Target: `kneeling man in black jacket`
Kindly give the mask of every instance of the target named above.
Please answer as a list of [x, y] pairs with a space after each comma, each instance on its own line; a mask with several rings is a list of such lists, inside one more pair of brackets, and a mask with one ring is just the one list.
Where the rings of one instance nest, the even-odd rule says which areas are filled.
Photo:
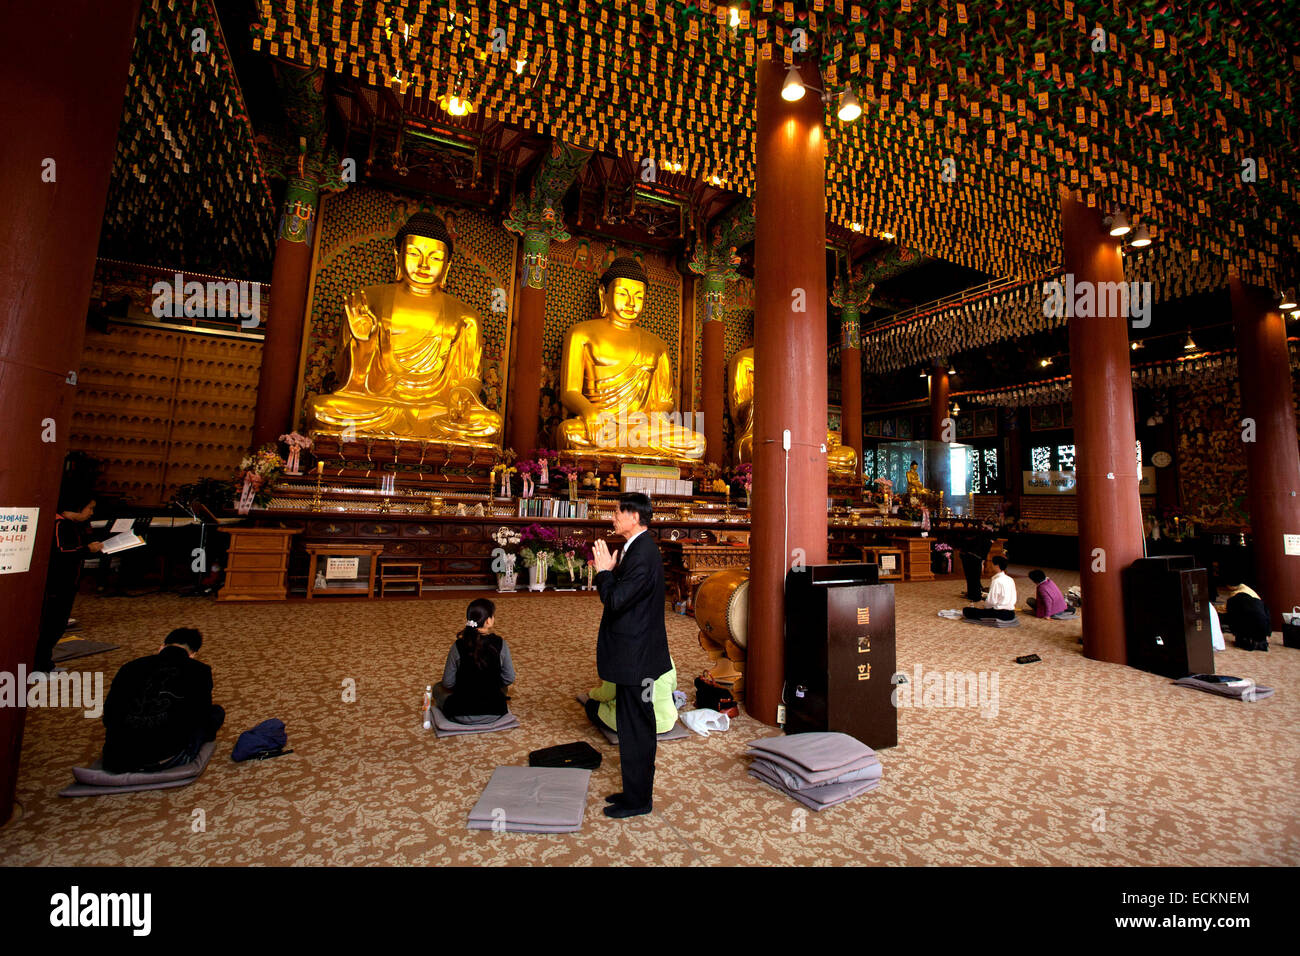
[[212, 703], [213, 677], [209, 666], [195, 659], [203, 641], [199, 631], [190, 627], [172, 630], [157, 654], [125, 663], [114, 679], [105, 702], [103, 718], [106, 729], [103, 768], [111, 773], [156, 772], [192, 762], [205, 742], [212, 741], [224, 721], [224, 709]]

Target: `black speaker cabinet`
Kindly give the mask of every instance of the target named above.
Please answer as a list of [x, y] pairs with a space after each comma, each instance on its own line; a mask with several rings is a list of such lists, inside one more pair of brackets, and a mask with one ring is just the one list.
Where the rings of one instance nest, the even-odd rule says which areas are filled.
[[830, 731], [846, 733], [876, 750], [897, 745], [897, 712], [891, 700], [896, 660], [893, 584], [878, 584], [878, 567], [872, 564], [813, 565], [787, 574], [786, 585], [785, 654], [787, 733]]
[[1208, 577], [1205, 569], [1195, 567], [1195, 558], [1189, 555], [1170, 555], [1140, 559], [1123, 571], [1127, 654], [1129, 666], [1177, 679], [1190, 674], [1215, 672], [1210, 623]]

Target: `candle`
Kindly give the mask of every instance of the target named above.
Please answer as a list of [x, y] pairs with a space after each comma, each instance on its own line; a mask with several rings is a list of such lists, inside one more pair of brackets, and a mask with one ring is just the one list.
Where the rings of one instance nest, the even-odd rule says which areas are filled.
[[323, 460], [318, 460], [317, 467], [318, 476], [319, 475], [323, 474], [324, 463]]

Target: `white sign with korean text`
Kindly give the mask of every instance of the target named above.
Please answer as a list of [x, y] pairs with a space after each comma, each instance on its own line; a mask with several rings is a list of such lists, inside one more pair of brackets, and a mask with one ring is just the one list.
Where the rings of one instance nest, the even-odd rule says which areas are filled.
[[11, 573], [23, 573], [29, 571], [35, 544], [39, 508], [0, 507], [0, 574]]
[[1284, 555], [1300, 555], [1300, 534], [1284, 534]]
[[356, 579], [358, 572], [360, 559], [356, 557], [345, 558], [339, 557], [328, 557], [326, 563], [326, 579]]

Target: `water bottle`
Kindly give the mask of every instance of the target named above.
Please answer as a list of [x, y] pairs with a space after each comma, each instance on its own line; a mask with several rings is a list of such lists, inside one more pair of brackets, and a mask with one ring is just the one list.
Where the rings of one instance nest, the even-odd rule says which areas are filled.
[[431, 685], [426, 685], [422, 705], [422, 717], [423, 729], [428, 730], [432, 728], [432, 718], [433, 696]]

